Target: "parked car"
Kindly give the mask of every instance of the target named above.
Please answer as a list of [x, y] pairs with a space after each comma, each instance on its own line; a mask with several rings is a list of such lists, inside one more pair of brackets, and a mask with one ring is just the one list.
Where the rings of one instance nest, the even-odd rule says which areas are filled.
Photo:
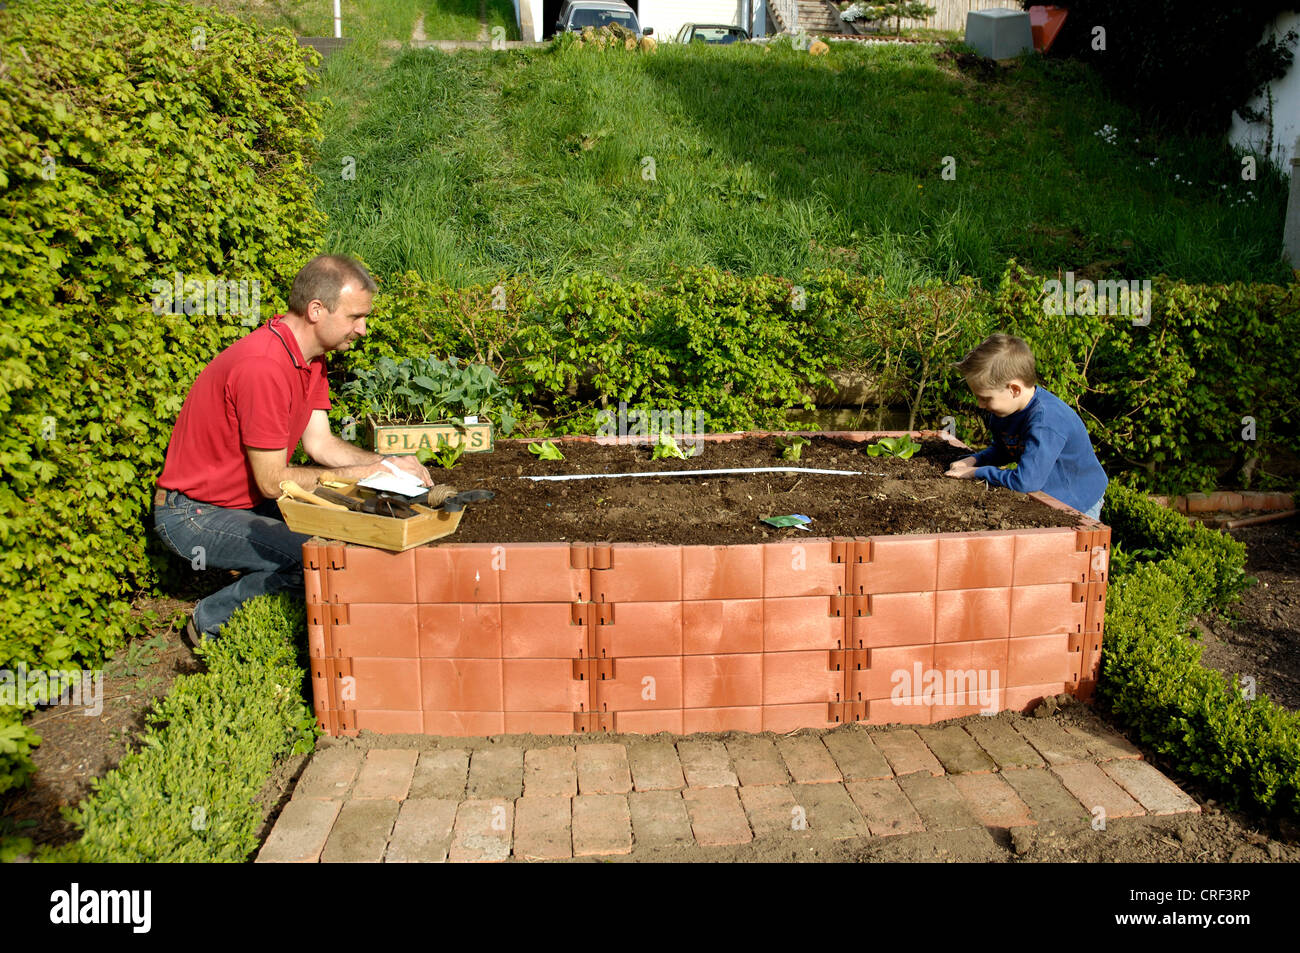
[[556, 33], [580, 32], [588, 26], [596, 28], [612, 24], [617, 24], [631, 30], [639, 37], [653, 35], [653, 28], [642, 29], [635, 13], [630, 6], [620, 0], [565, 0], [556, 23]]
[[681, 43], [703, 42], [708, 44], [721, 45], [750, 41], [750, 36], [744, 28], [732, 25], [686, 23], [682, 27], [676, 37], [676, 42]]

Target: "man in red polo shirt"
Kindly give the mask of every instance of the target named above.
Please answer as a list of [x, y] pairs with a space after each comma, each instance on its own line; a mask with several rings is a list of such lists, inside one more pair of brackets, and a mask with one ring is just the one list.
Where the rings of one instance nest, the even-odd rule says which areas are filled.
[[[288, 590], [302, 593], [301, 546], [308, 536], [288, 530], [275, 507], [280, 481], [293, 480], [309, 491], [322, 479], [360, 479], [386, 470], [386, 463], [419, 476], [426, 485], [433, 485], [428, 472], [413, 456], [384, 458], [333, 436], [326, 413], [330, 407], [324, 353], [346, 350], [365, 333], [376, 285], [361, 264], [341, 256], [318, 256], [296, 275], [285, 312], [222, 351], [197, 377], [178, 416], [155, 497], [154, 525], [163, 544], [196, 567], [246, 570], [235, 583], [199, 601], [185, 632], [192, 643], [215, 634], [243, 602], [257, 595]], [[288, 464], [300, 441], [306, 454], [324, 467], [296, 467]]]

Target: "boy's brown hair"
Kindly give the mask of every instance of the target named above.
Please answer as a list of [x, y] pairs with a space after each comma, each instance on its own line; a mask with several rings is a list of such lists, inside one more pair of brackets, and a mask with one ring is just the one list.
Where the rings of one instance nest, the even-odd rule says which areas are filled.
[[999, 333], [991, 335], [953, 366], [962, 373], [973, 391], [986, 393], [1000, 389], [1014, 379], [1029, 387], [1038, 386], [1034, 355], [1026, 342], [1015, 336]]

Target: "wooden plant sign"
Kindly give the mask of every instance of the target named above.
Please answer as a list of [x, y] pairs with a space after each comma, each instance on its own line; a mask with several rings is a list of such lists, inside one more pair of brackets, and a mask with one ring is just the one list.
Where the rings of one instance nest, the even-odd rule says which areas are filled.
[[436, 450], [461, 447], [467, 452], [485, 452], [493, 450], [493, 429], [490, 421], [469, 424], [437, 423], [427, 423], [396, 425], [378, 425], [374, 427], [374, 451], [386, 455], [415, 454], [421, 449]]

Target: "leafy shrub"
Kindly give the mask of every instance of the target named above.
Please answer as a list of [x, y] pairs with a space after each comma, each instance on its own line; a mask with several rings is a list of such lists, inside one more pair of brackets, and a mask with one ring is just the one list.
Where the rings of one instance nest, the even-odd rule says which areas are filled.
[[443, 361], [432, 355], [396, 360], [383, 355], [370, 367], [357, 369], [341, 389], [340, 394], [358, 416], [381, 422], [437, 421], [447, 416], [477, 415], [494, 419], [502, 433], [508, 434], [514, 429], [515, 418], [509, 410], [510, 399], [492, 367], [482, 364], [462, 365], [454, 355]]
[[128, 754], [111, 773], [93, 782], [93, 793], [71, 814], [84, 836], [76, 843], [48, 854], [47, 859], [99, 862], [240, 862], [255, 852], [266, 809], [256, 800], [279, 757], [312, 751], [316, 734], [314, 714], [303, 698], [305, 671], [298, 661], [298, 643], [305, 643], [305, 614], [301, 602], [286, 594], [254, 598], [240, 607], [222, 629], [218, 641], [203, 650], [207, 672], [179, 677], [166, 696], [153, 704], [141, 750]]
[[[302, 52], [288, 31], [269, 33], [231, 17], [171, 0], [32, 0], [0, 9], [0, 184], [6, 208], [0, 218], [0, 310], [20, 318], [0, 329], [0, 472], [0, 667], [91, 668], [134, 631], [127, 597], [153, 584], [169, 559], [144, 530], [155, 477], [160, 472], [169, 433], [190, 383], [215, 353], [249, 330], [239, 315], [152, 313], [157, 281], [170, 286], [174, 277], [259, 280], [262, 305], [281, 310], [293, 275], [319, 242], [321, 216], [314, 206], [310, 167], [320, 109], [302, 102], [308, 75]], [[13, 733], [14, 712], [0, 714], [7, 742], [0, 749], [0, 785], [13, 782], [33, 736]]]

